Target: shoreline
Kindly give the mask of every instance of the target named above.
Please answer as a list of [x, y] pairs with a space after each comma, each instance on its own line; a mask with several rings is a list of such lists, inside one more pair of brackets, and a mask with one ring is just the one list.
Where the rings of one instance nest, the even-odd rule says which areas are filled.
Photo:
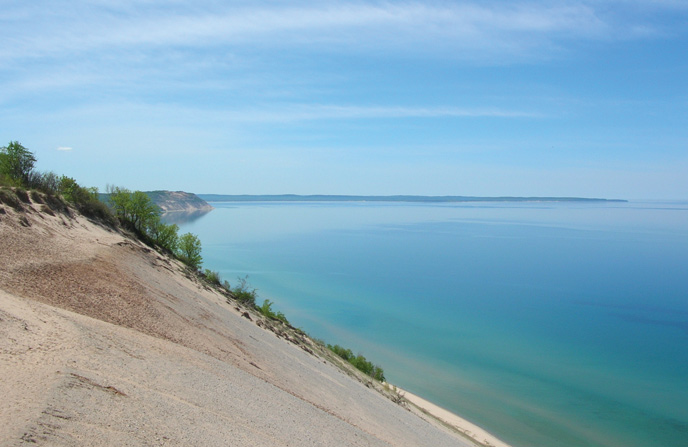
[[394, 385], [389, 384], [401, 394], [403, 398], [422, 412], [426, 413], [453, 428], [466, 437], [481, 446], [490, 447], [512, 447], [484, 429], [457, 415], [421, 397], [407, 391]]

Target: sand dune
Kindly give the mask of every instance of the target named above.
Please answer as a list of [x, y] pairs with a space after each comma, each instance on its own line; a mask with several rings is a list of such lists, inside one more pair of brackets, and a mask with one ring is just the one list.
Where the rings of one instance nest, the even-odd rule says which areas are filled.
[[228, 303], [226, 297], [189, 274], [181, 264], [114, 230], [100, 226], [73, 212], [57, 212], [40, 203], [25, 203], [22, 211], [0, 205], [0, 365], [2, 403], [0, 407], [0, 445], [109, 445], [356, 446], [477, 446], [459, 433], [416, 409], [392, 402], [389, 392], [344, 366], [325, 349], [301, 335], [251, 314], [251, 320], [241, 316], [245, 310]]

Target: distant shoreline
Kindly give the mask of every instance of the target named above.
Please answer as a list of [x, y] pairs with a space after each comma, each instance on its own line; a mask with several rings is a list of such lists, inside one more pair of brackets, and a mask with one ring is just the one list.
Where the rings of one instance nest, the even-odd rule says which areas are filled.
[[509, 196], [491, 197], [463, 196], [428, 196], [406, 195], [374, 196], [348, 195], [299, 195], [293, 194], [271, 195], [233, 195], [211, 194], [196, 194], [202, 199], [208, 202], [395, 202], [418, 203], [458, 203], [481, 202], [570, 202], [603, 203], [616, 202], [624, 203], [628, 200], [616, 199], [565, 197], [513, 197]]

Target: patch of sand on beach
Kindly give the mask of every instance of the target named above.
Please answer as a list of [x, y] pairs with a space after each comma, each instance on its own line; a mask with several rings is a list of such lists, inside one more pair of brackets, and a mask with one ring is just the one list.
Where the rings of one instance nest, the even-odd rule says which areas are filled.
[[[28, 203], [20, 212], [0, 205], [0, 311], [0, 421], [0, 445], [124, 445], [343, 446], [471, 446], [476, 445], [447, 427], [406, 409], [374, 389], [376, 385], [355, 379], [356, 372], [345, 372], [333, 365], [338, 360], [316, 351], [311, 341], [258, 327], [268, 324], [253, 312], [250, 320], [221, 294], [187, 273], [183, 265], [112, 229], [107, 229], [73, 212], [48, 212], [40, 204]], [[481, 432], [471, 430], [482, 443]], [[439, 418], [451, 424], [444, 413]]]
[[467, 437], [478, 442], [486, 447], [512, 447], [480, 427], [455, 414], [401, 388], [396, 387], [398, 391], [403, 397], [403, 398], [423, 412], [429, 414], [454, 428]]

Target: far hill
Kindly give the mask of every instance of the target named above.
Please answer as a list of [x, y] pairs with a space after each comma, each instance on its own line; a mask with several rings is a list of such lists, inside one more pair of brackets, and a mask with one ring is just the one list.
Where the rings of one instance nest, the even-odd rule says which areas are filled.
[[204, 200], [194, 194], [180, 191], [169, 191], [159, 190], [157, 191], [150, 191], [146, 193], [157, 206], [161, 209], [163, 213], [178, 212], [188, 213], [205, 212], [211, 211], [214, 208]]
[[292, 194], [276, 195], [232, 195], [210, 194], [198, 194], [200, 198], [210, 202], [419, 202], [435, 203], [468, 202], [626, 202], [626, 200], [593, 198], [563, 197], [512, 197], [508, 196], [498, 197], [452, 196], [429, 196], [407, 195], [375, 196], [345, 195], [296, 195]]

